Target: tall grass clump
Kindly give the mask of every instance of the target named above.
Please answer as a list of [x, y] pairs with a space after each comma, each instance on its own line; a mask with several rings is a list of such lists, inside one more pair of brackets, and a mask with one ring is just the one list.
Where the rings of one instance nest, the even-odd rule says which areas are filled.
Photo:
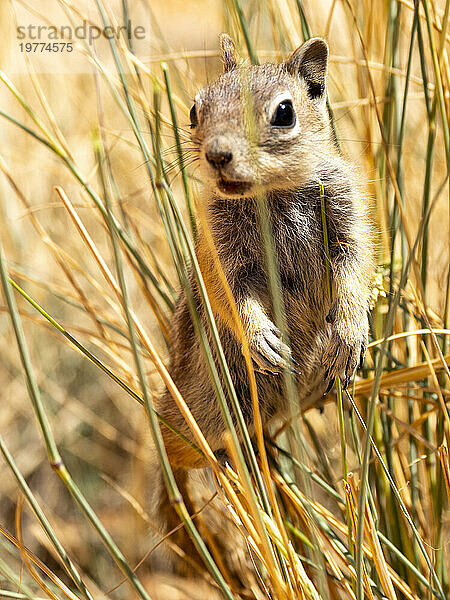
[[[140, 19], [151, 24], [151, 48], [123, 35], [93, 43], [79, 38], [73, 49], [85, 70], [78, 73], [40, 73], [29, 59], [26, 74], [7, 64], [7, 48], [0, 49], [4, 67], [0, 73], [0, 380], [1, 384], [0, 435], [0, 596], [7, 598], [119, 598], [338, 599], [448, 599], [450, 591], [449, 342], [450, 290], [449, 117], [448, 0], [324, 1], [276, 0], [179, 3], [126, 0], [75, 5], [67, 0], [28, 3], [12, 0], [0, 7], [5, 40], [27, 10], [49, 25], [63, 19], [74, 28], [84, 21], [105, 28]], [[327, 37], [331, 50], [328, 106], [338, 145], [367, 177], [377, 241], [377, 266], [371, 314], [371, 339], [365, 361], [347, 392], [336, 382], [337, 395], [328, 397], [323, 411], [298, 412], [292, 378], [285, 374], [291, 409], [288, 420], [263, 430], [249, 348], [243, 347], [252, 394], [256, 437], [249, 436], [228, 368], [195, 249], [198, 225], [202, 225], [237, 328], [241, 325], [206, 223], [196, 159], [189, 142], [188, 114], [194, 92], [219, 72], [217, 33], [228, 30], [250, 63], [281, 59], [312, 34]], [[214, 454], [168, 371], [171, 319], [180, 288], [184, 291], [224, 421], [230, 463], [224, 467]], [[166, 426], [209, 460], [209, 472], [190, 478], [195, 512], [189, 510], [173, 474], [160, 432]], [[161, 536], [149, 499], [154, 485], [147, 468], [157, 455], [168, 494], [198, 555], [192, 557], [175, 530]], [[264, 198], [258, 201], [276, 321], [282, 330], [285, 318]], [[155, 401], [166, 387], [185, 419], [194, 443], [156, 413]], [[191, 272], [206, 313], [208, 335], [193, 298]], [[319, 181], [325, 258], [328, 254], [325, 198]], [[169, 575], [164, 567], [168, 557], [190, 577]]]

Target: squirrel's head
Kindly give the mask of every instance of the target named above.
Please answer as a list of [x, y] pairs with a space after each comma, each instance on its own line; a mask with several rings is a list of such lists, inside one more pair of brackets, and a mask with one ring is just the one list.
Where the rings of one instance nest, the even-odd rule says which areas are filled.
[[327, 42], [319, 38], [310, 39], [297, 49], [284, 63], [255, 66], [239, 65], [234, 45], [230, 37], [222, 34], [221, 43], [224, 72], [217, 81], [201, 90], [197, 95], [190, 114], [192, 139], [199, 156], [202, 180], [220, 195], [235, 198], [253, 196], [259, 192], [281, 189], [293, 189], [309, 179], [327, 148], [331, 147], [329, 121], [326, 104], [326, 82], [328, 58]]

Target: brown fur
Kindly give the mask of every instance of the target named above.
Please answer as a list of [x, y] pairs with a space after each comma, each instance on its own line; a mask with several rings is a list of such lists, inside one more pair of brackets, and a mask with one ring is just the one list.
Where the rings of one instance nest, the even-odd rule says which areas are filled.
[[[368, 202], [351, 167], [338, 153], [332, 140], [325, 101], [328, 48], [323, 40], [311, 40], [296, 51], [287, 62], [279, 65], [237, 66], [234, 48], [229, 38], [222, 38], [225, 72], [220, 78], [197, 95], [192, 139], [196, 147], [205, 184], [204, 200], [209, 225], [223, 270], [236, 302], [255, 365], [259, 401], [264, 421], [286, 412], [283, 378], [278, 374], [294, 360], [299, 406], [303, 409], [320, 402], [329, 382], [340, 374], [346, 383], [366, 350], [368, 333], [367, 311], [373, 267], [373, 240], [366, 215]], [[170, 373], [214, 451], [223, 449], [224, 424], [190, 315], [186, 296], [181, 294], [174, 314]], [[197, 256], [207, 287], [225, 355], [244, 416], [251, 431], [253, 418], [248, 379], [239, 337], [202, 231], [199, 232]], [[282, 341], [275, 326], [255, 196], [261, 192], [265, 194], [272, 230], [288, 326], [289, 349]], [[169, 457], [176, 471], [204, 466], [202, 459], [164, 426], [163, 433]], [[332, 286], [332, 305], [328, 301], [318, 179], [324, 185], [330, 246]], [[298, 121], [291, 129], [278, 129], [271, 124], [272, 114], [285, 94], [291, 99]], [[158, 412], [188, 437], [192, 436], [170, 396], [167, 392], [157, 407]], [[246, 87], [252, 102], [254, 133], [252, 142], [245, 105]], [[198, 310], [207, 326], [195, 281], [191, 278]], [[231, 185], [228, 194], [219, 184]]]

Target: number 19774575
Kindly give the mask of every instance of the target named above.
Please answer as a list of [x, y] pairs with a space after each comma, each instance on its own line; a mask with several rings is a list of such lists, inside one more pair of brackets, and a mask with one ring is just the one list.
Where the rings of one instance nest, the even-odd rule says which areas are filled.
[[33, 53], [40, 52], [73, 52], [73, 42], [53, 42], [49, 43], [43, 42], [20, 42], [19, 47], [21, 52]]

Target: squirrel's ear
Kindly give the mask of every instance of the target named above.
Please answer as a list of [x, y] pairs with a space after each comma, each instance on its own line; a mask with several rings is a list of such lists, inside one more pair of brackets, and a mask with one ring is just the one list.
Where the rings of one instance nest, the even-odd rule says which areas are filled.
[[293, 75], [297, 75], [304, 79], [308, 87], [308, 92], [311, 98], [316, 99], [325, 98], [326, 82], [328, 59], [328, 46], [325, 40], [321, 38], [311, 38], [293, 52], [287, 60], [285, 64], [286, 69]]
[[230, 36], [224, 33], [219, 36], [220, 41], [221, 53], [223, 64], [224, 71], [225, 73], [232, 70], [237, 68], [238, 64], [237, 54], [234, 43]]

